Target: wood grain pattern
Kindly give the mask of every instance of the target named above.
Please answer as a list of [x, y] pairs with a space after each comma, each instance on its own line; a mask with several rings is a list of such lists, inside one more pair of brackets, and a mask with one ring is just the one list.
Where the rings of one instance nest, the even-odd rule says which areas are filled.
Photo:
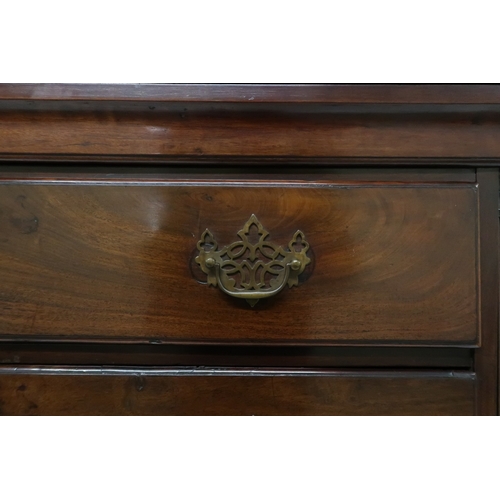
[[438, 114], [352, 113], [299, 112], [250, 110], [246, 111], [175, 111], [141, 110], [122, 112], [111, 109], [91, 111], [14, 111], [5, 110], [0, 112], [0, 156], [30, 158], [56, 158], [61, 155], [69, 157], [130, 158], [139, 161], [151, 157], [184, 159], [249, 158], [256, 160], [263, 157], [274, 158], [364, 158], [369, 157], [392, 158], [500, 158], [500, 123], [497, 113], [485, 113], [473, 112], [449, 115]]
[[[174, 342], [201, 342], [369, 344], [477, 345], [478, 339], [477, 251], [477, 192], [475, 186], [332, 186], [304, 188], [242, 184], [241, 188], [187, 184], [122, 186], [104, 185], [20, 185], [8, 183], [0, 186], [0, 333], [4, 339], [77, 339], [111, 341]], [[254, 212], [278, 244], [287, 244], [296, 229], [303, 230], [311, 246], [313, 264], [304, 272], [302, 284], [251, 308], [243, 301], [226, 296], [220, 290], [198, 283], [205, 278], [193, 261], [199, 237], [208, 226], [222, 245], [236, 241], [236, 233]]]
[[470, 415], [474, 414], [474, 374], [451, 372], [431, 373], [324, 372], [242, 371], [199, 370], [158, 371], [152, 374], [148, 371], [124, 370], [119, 373], [108, 370], [85, 369], [75, 370], [19, 370], [0, 369], [0, 414], [5, 415]]
[[[500, 158], [500, 85], [124, 85], [0, 84], [0, 414], [290, 414], [351, 415], [405, 414], [498, 415], [498, 162]], [[277, 243], [286, 245], [296, 228], [306, 232], [313, 262], [301, 285], [253, 308], [201, 284], [193, 259], [197, 240], [207, 226], [222, 244], [231, 242], [251, 213], [256, 213]]]

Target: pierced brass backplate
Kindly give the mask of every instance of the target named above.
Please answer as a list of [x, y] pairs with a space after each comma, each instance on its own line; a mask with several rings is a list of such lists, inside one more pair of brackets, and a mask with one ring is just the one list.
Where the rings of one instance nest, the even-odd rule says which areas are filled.
[[[301, 231], [296, 231], [287, 248], [265, 241], [269, 234], [264, 228], [255, 215], [252, 215], [241, 230], [237, 233], [241, 241], [236, 241], [218, 250], [218, 244], [209, 229], [205, 230], [197, 245], [199, 253], [195, 260], [207, 276], [207, 284], [219, 288], [227, 294], [231, 296], [244, 299], [253, 307], [261, 299], [275, 295], [285, 288], [286, 284], [290, 287], [298, 285], [298, 277], [311, 261], [306, 254], [310, 246]], [[252, 229], [252, 237], [259, 240], [254, 244], [250, 242], [250, 235]]]

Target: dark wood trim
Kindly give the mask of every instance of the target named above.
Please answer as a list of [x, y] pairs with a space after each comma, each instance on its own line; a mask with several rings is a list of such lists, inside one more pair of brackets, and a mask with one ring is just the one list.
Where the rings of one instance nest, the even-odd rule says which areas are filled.
[[52, 83], [30, 84], [0, 84], [0, 99], [41, 101], [46, 100], [70, 101], [81, 100], [182, 102], [269, 103], [372, 104], [500, 104], [500, 85], [435, 85], [431, 84], [411, 85], [387, 84], [375, 85], [353, 84], [325, 84], [321, 85], [307, 84], [271, 84], [253, 85], [231, 84], [68, 84]]
[[[404, 340], [370, 341], [344, 340], [323, 340], [291, 341], [279, 339], [275, 341], [261, 341], [256, 345], [266, 347], [275, 347], [279, 346], [288, 347], [350, 347], [383, 348], [388, 347], [409, 348], [413, 347], [430, 348], [445, 348], [474, 349], [478, 348], [477, 339], [470, 341], [446, 341], [442, 340], [436, 341]], [[115, 345], [119, 343], [125, 345], [145, 345], [145, 341], [151, 344], [179, 346], [180, 345], [201, 346], [208, 342], [204, 339], [194, 339], [187, 342], [185, 338], [173, 337], [164, 342], [157, 340], [146, 341], [139, 339], [116, 336], [110, 339], [99, 336], [86, 335], [85, 337], [74, 335], [70, 336], [66, 335], [53, 336], [49, 335], [39, 336], [26, 336], [19, 334], [1, 334], [0, 342], [15, 342], [52, 343], [71, 342]], [[226, 338], [215, 338], [210, 340], [210, 345], [225, 347], [231, 345]], [[244, 347], [251, 347], [257, 344], [255, 339], [242, 338], [237, 344]]]
[[500, 113], [412, 114], [406, 112], [386, 114], [375, 112], [353, 113], [339, 113], [321, 109], [305, 113], [297, 110], [274, 111], [250, 108], [244, 111], [224, 111], [213, 110], [181, 112], [168, 111], [162, 112], [137, 110], [124, 112], [112, 110], [80, 111], [32, 111], [28, 110], [0, 111], [0, 156], [5, 159], [61, 158], [77, 157], [98, 160], [114, 160], [118, 157], [146, 162], [154, 157], [166, 161], [182, 158], [189, 161], [233, 161], [237, 156], [255, 162], [268, 158], [281, 162], [291, 160], [316, 158], [361, 161], [366, 158], [382, 159], [392, 155], [394, 161], [404, 162], [406, 158], [451, 159], [475, 158], [479, 161], [490, 158], [500, 158]]
[[125, 366], [132, 365], [173, 367], [174, 366], [292, 367], [339, 368], [349, 367], [364, 368], [429, 368], [472, 369], [473, 351], [468, 349], [454, 348], [384, 347], [380, 348], [352, 347], [301, 347], [281, 346], [277, 347], [245, 346], [148, 345], [106, 344], [0, 342], [0, 365], [8, 364], [17, 366], [62, 364], [69, 365]]
[[285, 168], [291, 165], [306, 167], [313, 169], [320, 166], [342, 168], [364, 167], [373, 168], [381, 167], [394, 169], [414, 167], [443, 169], [461, 167], [459, 168], [496, 167], [500, 162], [500, 156], [488, 158], [444, 157], [331, 157], [283, 156], [269, 157], [259, 156], [176, 156], [138, 155], [48, 154], [0, 153], [0, 164], [15, 166], [22, 168], [26, 165], [39, 166], [50, 164], [57, 167], [66, 165], [87, 166], [94, 168], [98, 165], [105, 166], [109, 168], [125, 165], [136, 168], [166, 165], [209, 168], [217, 165], [226, 168], [237, 168], [254, 166], [258, 164], [262, 167]]
[[440, 371], [421, 370], [393, 371], [254, 369], [144, 369], [140, 367], [121, 369], [53, 366], [53, 367], [0, 368], [0, 414], [5, 415], [474, 415], [475, 373], [446, 370]]
[[477, 415], [498, 415], [498, 394], [497, 390], [498, 378], [498, 363], [499, 305], [498, 287], [499, 277], [497, 256], [499, 243], [498, 218], [499, 173], [497, 169], [491, 169], [479, 168], [477, 173], [479, 189], [480, 238], [481, 260], [480, 264], [481, 330], [481, 348], [476, 352], [475, 367], [478, 379]]
[[57, 376], [61, 375], [88, 376], [96, 375], [103, 376], [171, 376], [175, 377], [182, 376], [236, 376], [253, 377], [274, 375], [283, 376], [306, 377], [311, 376], [371, 378], [385, 377], [394, 378], [428, 378], [439, 379], [446, 378], [476, 380], [476, 374], [470, 371], [454, 370], [379, 370], [364, 371], [357, 369], [348, 370], [326, 369], [312, 369], [252, 368], [192, 367], [170, 368], [147, 368], [135, 366], [115, 368], [107, 367], [83, 366], [73, 367], [65, 365], [53, 365], [49, 367], [43, 366], [29, 366], [21, 367], [4, 366], [0, 367], [0, 376], [13, 374], [32, 375], [48, 375]]
[[0, 183], [11, 182], [26, 182], [33, 183], [63, 181], [141, 183], [162, 182], [201, 181], [205, 183], [218, 183], [224, 181], [261, 182], [282, 182], [293, 183], [304, 182], [313, 184], [322, 183], [334, 184], [379, 183], [476, 183], [476, 170], [472, 168], [388, 168], [384, 167], [358, 168], [347, 167], [339, 168], [317, 167], [311, 165], [307, 168], [301, 167], [264, 167], [260, 166], [244, 167], [227, 167], [216, 165], [211, 167], [161, 166], [154, 167], [148, 166], [133, 167], [119, 166], [56, 166], [52, 165], [24, 166], [0, 165]]

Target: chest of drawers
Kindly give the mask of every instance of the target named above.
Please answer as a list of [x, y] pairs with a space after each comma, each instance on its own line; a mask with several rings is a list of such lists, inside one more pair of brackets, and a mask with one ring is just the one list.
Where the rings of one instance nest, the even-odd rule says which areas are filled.
[[498, 160], [500, 156], [500, 89], [496, 86], [404, 86], [0, 85], [0, 411], [4, 414], [148, 414], [489, 415], [498, 413]]

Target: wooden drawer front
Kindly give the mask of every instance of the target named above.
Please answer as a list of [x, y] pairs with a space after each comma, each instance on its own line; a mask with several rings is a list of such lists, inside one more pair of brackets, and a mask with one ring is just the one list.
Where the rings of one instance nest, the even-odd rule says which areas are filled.
[[5, 369], [0, 371], [0, 414], [7, 415], [474, 415], [475, 378], [473, 374], [442, 373], [413, 373], [295, 372], [199, 370], [172, 370], [150, 371], [82, 369], [23, 369], [16, 371]]
[[[20, 184], [11, 182], [0, 185], [0, 336], [6, 339], [93, 339], [111, 341], [367, 344], [478, 345], [477, 238], [477, 192], [474, 185], [285, 185], [173, 183], [114, 184], [110, 182], [79, 184]], [[303, 231], [310, 246], [310, 263], [300, 277], [299, 284], [251, 307], [243, 300], [225, 295], [220, 289], [198, 282], [206, 278], [195, 262], [198, 241], [207, 227], [222, 246], [238, 240], [237, 233], [254, 213], [270, 234], [267, 239], [285, 247], [297, 230]]]

